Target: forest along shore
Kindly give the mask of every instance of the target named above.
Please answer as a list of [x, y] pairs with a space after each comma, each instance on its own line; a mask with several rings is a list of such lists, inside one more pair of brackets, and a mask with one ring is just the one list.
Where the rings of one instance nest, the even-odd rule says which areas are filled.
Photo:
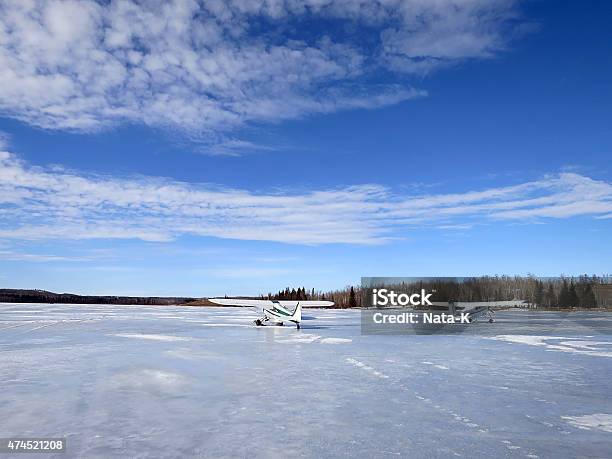
[[[0, 289], [0, 302], [9, 303], [50, 303], [73, 304], [105, 304], [128, 305], [184, 305], [196, 301], [202, 301], [201, 299], [184, 297], [148, 297], [126, 296], [105, 296], [81, 295], [66, 293], [58, 293], [42, 290]], [[214, 306], [211, 302], [210, 306]], [[208, 304], [200, 304], [204, 306]]]

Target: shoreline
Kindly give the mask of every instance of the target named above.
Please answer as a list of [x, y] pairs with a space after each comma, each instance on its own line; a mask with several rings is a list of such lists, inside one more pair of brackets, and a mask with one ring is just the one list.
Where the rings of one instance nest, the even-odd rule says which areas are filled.
[[[240, 308], [240, 306], [226, 306], [210, 302], [207, 298], [183, 303], [165, 303], [161, 304], [143, 303], [85, 302], [81, 303], [77, 302], [65, 302], [59, 301], [55, 302], [47, 301], [10, 301], [0, 300], [0, 305], [11, 305], [9, 304], [22, 305], [36, 304], [43, 305], [62, 305], [85, 306], [149, 306], [154, 307], [167, 306], [196, 308], [201, 307], [224, 308]], [[612, 308], [599, 307], [595, 308], [548, 308], [519, 308], [499, 309], [498, 311], [544, 312], [557, 313], [587, 312], [612, 313]], [[353, 308], [332, 307], [328, 307], [323, 309], [338, 310], [361, 310], [378, 309], [376, 308], [355, 307]], [[414, 310], [418, 312], [425, 312], [422, 310]], [[413, 310], [407, 308], [405, 310]]]

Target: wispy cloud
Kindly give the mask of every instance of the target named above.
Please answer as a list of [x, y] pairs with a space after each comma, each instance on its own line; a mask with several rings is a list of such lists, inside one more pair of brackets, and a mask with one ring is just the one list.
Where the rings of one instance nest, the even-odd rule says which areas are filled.
[[0, 131], [0, 151], [3, 151], [9, 148], [9, 142], [10, 138], [8, 134], [3, 132], [4, 131]]
[[91, 258], [83, 257], [59, 256], [59, 255], [35, 253], [19, 252], [7, 250], [0, 250], [0, 261], [20, 261], [40, 263], [55, 262], [72, 262], [91, 261]]
[[[467, 59], [491, 57], [504, 48], [517, 21], [516, 0], [354, 0], [332, 1], [309, 0], [147, 1], [74, 1], [42, 0], [33, 2], [0, 2], [0, 110], [3, 114], [43, 128], [89, 131], [127, 122], [177, 129], [190, 135], [225, 132], [249, 122], [270, 122], [301, 117], [309, 114], [359, 108], [368, 109], [393, 104], [427, 94], [406, 84], [405, 74], [424, 73]], [[340, 21], [351, 27], [325, 28], [318, 34], [309, 26], [311, 19]], [[379, 70], [399, 72], [389, 84], [372, 84]], [[245, 146], [236, 144], [216, 149], [234, 152]]]
[[246, 153], [266, 151], [273, 151], [277, 149], [276, 147], [269, 145], [259, 144], [249, 141], [230, 138], [225, 138], [211, 143], [204, 152], [212, 155], [233, 156], [240, 156]]
[[352, 244], [378, 244], [405, 235], [414, 227], [462, 227], [489, 222], [532, 222], [581, 216], [608, 217], [612, 212], [612, 184], [573, 173], [562, 173], [515, 185], [453, 194], [431, 194], [419, 196], [397, 193], [385, 187], [373, 184], [311, 191], [299, 194], [289, 192], [257, 193], [246, 190], [223, 188], [208, 184], [192, 184], [151, 177], [116, 178], [105, 176], [92, 176], [56, 168], [48, 169], [31, 166], [9, 153], [1, 152], [0, 157], [0, 237], [19, 240], [58, 239], [71, 240], [100, 238], [137, 239], [149, 241], [168, 241], [185, 234], [233, 239], [274, 241], [301, 244], [347, 243]]

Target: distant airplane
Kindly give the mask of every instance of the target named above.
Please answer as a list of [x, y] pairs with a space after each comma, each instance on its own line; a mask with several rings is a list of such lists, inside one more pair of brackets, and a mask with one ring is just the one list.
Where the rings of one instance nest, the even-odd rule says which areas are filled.
[[[258, 326], [271, 325], [271, 324], [283, 326], [285, 321], [295, 323], [299, 330], [302, 319], [301, 311], [303, 307], [330, 307], [334, 305], [334, 302], [328, 301], [304, 301], [274, 300], [239, 299], [235, 298], [209, 298], [208, 300], [213, 303], [226, 306], [233, 306], [259, 308], [263, 309], [263, 317], [256, 319], [253, 323]], [[288, 309], [292, 308], [293, 312]]]
[[466, 313], [470, 323], [483, 319], [488, 320], [489, 324], [494, 322], [495, 310], [502, 309], [520, 307], [526, 307], [529, 305], [525, 300], [518, 300], [502, 301], [476, 302], [456, 302], [452, 301], [446, 302], [432, 302], [432, 306], [429, 307], [429, 310], [449, 312], [447, 313], [454, 315], [458, 313]]

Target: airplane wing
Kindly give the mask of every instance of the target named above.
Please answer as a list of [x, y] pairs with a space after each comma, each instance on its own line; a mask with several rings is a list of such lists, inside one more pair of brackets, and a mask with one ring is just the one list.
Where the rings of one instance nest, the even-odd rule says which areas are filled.
[[466, 311], [479, 308], [491, 308], [500, 309], [514, 307], [523, 307], [527, 306], [527, 302], [524, 300], [502, 300], [500, 301], [472, 302], [432, 302], [432, 306], [431, 309], [438, 309], [443, 310], [448, 309], [451, 304], [455, 307], [456, 310], [464, 310]]
[[454, 305], [459, 309], [464, 309], [466, 310], [482, 308], [492, 308], [499, 309], [515, 307], [523, 307], [527, 305], [527, 302], [523, 300], [512, 300], [508, 301], [499, 301], [477, 302], [458, 302]]
[[295, 301], [283, 300], [279, 301], [255, 299], [225, 298], [209, 298], [208, 300], [213, 303], [226, 306], [252, 307], [263, 308], [271, 308], [279, 305], [283, 308], [294, 310], [298, 303], [304, 308], [320, 308], [333, 306], [335, 304], [330, 301]]
[[305, 301], [307, 300], [294, 301], [296, 300], [279, 300], [279, 304], [285, 308], [294, 309], [298, 303], [304, 308], [322, 308], [334, 306], [334, 302], [330, 301], [311, 300]]
[[225, 306], [253, 307], [263, 308], [264, 307], [270, 307], [273, 305], [272, 301], [268, 300], [243, 299], [235, 298], [209, 298], [208, 301], [217, 304]]

